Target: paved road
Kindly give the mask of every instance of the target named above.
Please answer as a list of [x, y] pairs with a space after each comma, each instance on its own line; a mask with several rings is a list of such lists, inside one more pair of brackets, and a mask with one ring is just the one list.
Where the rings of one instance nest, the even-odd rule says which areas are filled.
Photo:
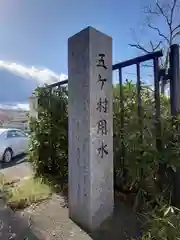
[[41, 240], [44, 238], [38, 238], [37, 236], [32, 230], [29, 225], [29, 223], [26, 218], [22, 218], [24, 217], [17, 213], [15, 213], [9, 208], [6, 205], [2, 199], [0, 199], [0, 240], [8, 240], [12, 239], [13, 240]]
[[21, 156], [19, 157], [14, 159], [11, 163], [7, 164], [3, 164], [0, 170], [0, 173], [4, 174], [7, 180], [12, 181], [28, 177], [32, 175], [33, 173], [32, 167], [31, 167], [30, 163], [27, 162], [26, 156]]
[[[30, 228], [28, 220], [26, 219], [22, 216], [17, 213], [13, 212], [10, 208], [7, 207], [4, 201], [0, 195], [0, 240], [7, 240], [11, 239], [18, 240], [42, 240], [40, 232], [38, 234], [40, 237], [37, 237], [36, 233]], [[2, 173], [4, 174], [6, 179], [10, 181], [14, 181], [31, 176], [33, 172], [31, 166], [27, 161], [27, 160], [25, 156], [21, 156], [17, 158], [16, 158], [9, 164], [3, 164], [0, 169], [0, 174]]]

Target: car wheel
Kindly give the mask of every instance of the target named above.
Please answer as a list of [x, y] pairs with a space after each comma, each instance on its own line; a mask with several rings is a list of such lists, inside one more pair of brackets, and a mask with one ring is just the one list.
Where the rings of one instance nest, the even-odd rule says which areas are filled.
[[3, 162], [8, 163], [12, 160], [12, 150], [10, 149], [6, 149], [3, 156]]

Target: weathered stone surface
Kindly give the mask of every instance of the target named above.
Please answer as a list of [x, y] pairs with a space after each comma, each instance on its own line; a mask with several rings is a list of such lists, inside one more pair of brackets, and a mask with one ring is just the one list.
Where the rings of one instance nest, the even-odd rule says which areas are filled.
[[112, 108], [112, 39], [108, 36], [90, 27], [89, 27], [70, 38], [68, 42], [68, 82], [69, 128], [69, 213], [71, 218], [83, 227], [89, 230], [97, 228], [106, 218], [110, 216], [113, 211], [114, 200], [113, 199], [113, 151]]

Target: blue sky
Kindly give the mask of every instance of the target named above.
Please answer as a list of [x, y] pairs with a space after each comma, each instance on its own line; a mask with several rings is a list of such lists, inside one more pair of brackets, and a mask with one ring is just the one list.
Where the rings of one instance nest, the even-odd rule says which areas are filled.
[[43, 69], [38, 77], [44, 76], [48, 72], [53, 73], [55, 77], [60, 74], [67, 74], [67, 39], [87, 26], [91, 26], [113, 37], [113, 63], [129, 59], [138, 55], [138, 50], [130, 48], [127, 43], [134, 43], [133, 36], [131, 29], [135, 29], [137, 33], [140, 33], [139, 38], [142, 42], [148, 40], [153, 36], [141, 29], [144, 17], [143, 10], [144, 5], [154, 1], [152, 0], [146, 0], [146, 3], [142, 0], [93, 0], [89, 1], [85, 0], [0, 0], [0, 65], [8, 63], [7, 69], [13, 70], [14, 66], [24, 72], [23, 68], [33, 69], [34, 73], [36, 69]]
[[74, 34], [84, 28], [90, 25], [104, 32], [113, 37], [113, 56], [114, 62], [124, 60], [133, 57], [137, 52], [137, 51], [128, 47], [128, 43], [132, 42], [132, 34], [130, 30], [132, 28], [139, 29], [139, 23], [141, 20], [142, 16], [141, 12], [145, 2], [141, 0], [132, 1], [128, 0], [92, 0], [90, 1], [80, 0], [0, 0], [0, 31], [1, 35], [0, 40], [0, 60], [17, 62], [29, 66], [46, 67], [58, 73], [67, 73], [67, 39]]

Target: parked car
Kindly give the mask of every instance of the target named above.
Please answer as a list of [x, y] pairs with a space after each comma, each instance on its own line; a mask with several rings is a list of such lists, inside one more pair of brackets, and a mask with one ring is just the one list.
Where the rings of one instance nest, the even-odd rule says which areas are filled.
[[29, 139], [28, 134], [21, 130], [20, 129], [10, 128], [4, 129], [6, 128], [0, 128], [0, 161], [6, 162], [7, 163], [11, 161], [13, 157], [14, 157], [20, 154], [25, 153], [27, 152], [29, 143]]

